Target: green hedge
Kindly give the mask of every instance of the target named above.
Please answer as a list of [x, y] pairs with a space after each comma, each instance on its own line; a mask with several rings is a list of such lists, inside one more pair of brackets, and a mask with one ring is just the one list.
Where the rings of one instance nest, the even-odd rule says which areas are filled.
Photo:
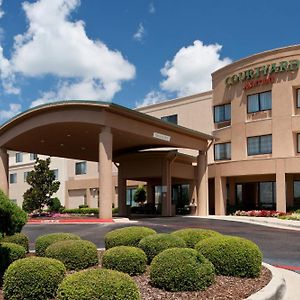
[[256, 277], [260, 275], [262, 264], [262, 253], [257, 245], [251, 241], [239, 237], [224, 236], [220, 237], [215, 237], [203, 240], [196, 245], [195, 249], [201, 253], [212, 262], [215, 267], [217, 275], [218, 274], [229, 276], [248, 277]]
[[40, 236], [36, 239], [35, 244], [36, 255], [39, 256], [45, 256], [45, 252], [47, 248], [47, 247], [56, 242], [64, 240], [79, 240], [80, 238], [79, 236], [74, 234], [68, 233], [51, 233], [53, 234], [48, 234]]
[[178, 230], [171, 233], [171, 235], [173, 235], [182, 238], [186, 243], [188, 248], [194, 248], [197, 243], [202, 240], [210, 237], [221, 236], [223, 236], [221, 234], [215, 231], [206, 229], [190, 228], [186, 228], [184, 229]]
[[1, 238], [0, 242], [7, 242], [16, 244], [20, 245], [24, 247], [27, 253], [29, 252], [29, 242], [28, 238], [25, 234], [21, 233], [16, 233], [16, 234], [9, 236], [5, 236], [2, 240]]
[[97, 249], [96, 245], [89, 241], [83, 240], [63, 240], [65, 241], [60, 241], [52, 244], [46, 249], [45, 256], [51, 258], [57, 259], [64, 263], [67, 270], [81, 270], [98, 264], [98, 256]]
[[91, 269], [78, 272], [65, 278], [58, 288], [57, 297], [60, 300], [89, 300], [93, 299], [114, 300], [140, 300], [140, 293], [138, 288], [134, 281], [130, 277], [129, 275], [116, 271], [104, 269]]
[[136, 247], [126, 246], [118, 246], [110, 249], [104, 252], [102, 259], [102, 266], [105, 268], [127, 273], [130, 275], [136, 275], [144, 273], [146, 269], [147, 261], [147, 257], [145, 253], [140, 249]]
[[205, 289], [214, 282], [215, 274], [214, 268], [211, 262], [210, 262], [202, 255], [194, 249], [186, 248], [175, 248], [171, 249], [168, 249], [162, 252], [155, 257], [150, 266], [150, 280], [154, 286], [170, 291], [196, 291]]
[[61, 210], [61, 213], [64, 214], [94, 214], [98, 215], [99, 213], [99, 209], [97, 208], [77, 208], [73, 209], [65, 209]]
[[142, 249], [146, 254], [147, 255], [148, 263], [151, 263], [152, 259], [158, 254], [164, 250], [171, 248], [185, 248], [186, 244], [184, 240], [176, 236], [168, 234], [163, 233], [159, 233], [161, 234], [151, 235], [146, 237], [142, 239], [139, 243], [138, 247]]
[[105, 235], [105, 248], [108, 249], [117, 246], [130, 246], [137, 247], [141, 239], [142, 239], [147, 236], [156, 234], [156, 231], [150, 228], [138, 226], [132, 226], [130, 227], [126, 227], [114, 230], [110, 232]]
[[14, 243], [2, 242], [1, 240], [0, 247], [0, 274], [3, 274], [4, 272], [11, 263], [26, 256], [26, 251], [24, 247], [20, 245], [18, 245]]
[[14, 262], [9, 266], [4, 275], [3, 286], [4, 298], [7, 300], [26, 300], [49, 299], [54, 299], [58, 286], [64, 278], [66, 270], [63, 264], [59, 261], [54, 259], [37, 257], [29, 257], [27, 258], [21, 259]]

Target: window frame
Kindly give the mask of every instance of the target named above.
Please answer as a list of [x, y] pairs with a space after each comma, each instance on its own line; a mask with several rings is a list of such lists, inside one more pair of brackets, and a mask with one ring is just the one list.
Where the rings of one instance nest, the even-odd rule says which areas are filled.
[[[231, 160], [231, 142], [227, 142], [223, 143], [220, 143], [214, 144], [214, 161], [220, 161], [227, 160]], [[229, 155], [230, 153], [229, 157], [221, 158], [217, 159], [216, 156], [216, 148], [217, 146], [221, 146], [221, 145], [225, 147], [226, 150], [226, 145], [230, 144], [230, 151]], [[225, 151], [224, 152], [225, 154]]]
[[[75, 175], [82, 175], [87, 174], [87, 162], [85, 161], [79, 161], [81, 162], [76, 162], [75, 165]], [[84, 172], [82, 173], [77, 173], [77, 169], [78, 171], [77, 167], [78, 165], [82, 165], [83, 163], [85, 166]]]
[[[247, 156], [251, 156], [267, 154], [272, 154], [273, 147], [272, 134], [265, 134], [267, 135], [253, 136], [247, 137]], [[261, 145], [262, 145], [261, 141], [262, 137], [266, 137], [267, 136], [271, 136], [271, 152], [261, 152]], [[249, 154], [249, 139], [251, 139], [252, 138], [259, 138], [259, 151], [260, 152], [256, 153]]]
[[[12, 184], [16, 184], [17, 182], [17, 173], [10, 173], [9, 176], [9, 183]], [[14, 180], [11, 179], [14, 178]]]
[[30, 153], [30, 161], [33, 161], [37, 159], [38, 155], [35, 153]]
[[[174, 114], [170, 115], [162, 116], [161, 119], [162, 121], [177, 125], [178, 125], [178, 114]], [[169, 118], [173, 118], [174, 117], [176, 122], [170, 121]]]
[[[261, 92], [253, 94], [247, 95], [247, 114], [258, 113], [256, 112], [267, 111], [272, 110], [272, 90], [268, 90], [268, 91]], [[271, 108], [267, 109], [261, 109], [261, 100], [260, 102], [261, 98], [260, 95], [265, 93], [270, 93], [271, 97]], [[253, 95], [258, 95], [258, 110], [254, 111], [249, 111], [249, 97], [251, 96], [255, 96]]]
[[23, 162], [23, 153], [21, 152], [16, 152], [15, 157], [15, 161], [16, 163], [20, 163]]
[[[216, 105], [213, 107], [214, 109], [213, 115], [214, 123], [219, 124], [217, 123], [222, 123], [226, 122], [231, 121], [231, 102], [229, 103], [218, 105]], [[216, 108], [219, 108], [222, 107], [224, 108], [223, 111], [222, 116], [223, 114], [222, 118], [223, 116], [222, 120], [218, 121], [216, 121]], [[230, 106], [230, 115], [229, 119], [226, 119], [226, 112], [225, 114], [226, 110], [225, 109], [226, 106]]]

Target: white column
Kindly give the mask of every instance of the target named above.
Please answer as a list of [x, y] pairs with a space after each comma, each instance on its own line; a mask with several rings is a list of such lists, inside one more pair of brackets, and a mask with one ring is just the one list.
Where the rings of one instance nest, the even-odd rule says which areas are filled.
[[110, 128], [106, 127], [102, 129], [102, 130], [99, 136], [99, 195], [100, 199], [99, 211], [99, 217], [102, 219], [112, 219], [112, 203], [113, 199], [112, 186], [113, 182], [112, 181], [112, 143], [113, 137]]
[[215, 178], [215, 214], [218, 215], [225, 215], [226, 213], [226, 177], [220, 177], [218, 174]]
[[2, 148], [0, 148], [0, 188], [8, 197], [9, 193], [9, 187], [8, 178], [9, 174], [8, 159], [8, 154], [6, 149]]
[[200, 152], [199, 150], [199, 154], [197, 158], [197, 181], [196, 185], [197, 191], [197, 208], [196, 215], [203, 216], [207, 216], [208, 214], [208, 204], [209, 206], [208, 197], [208, 189], [207, 158], [207, 154], [204, 152]]

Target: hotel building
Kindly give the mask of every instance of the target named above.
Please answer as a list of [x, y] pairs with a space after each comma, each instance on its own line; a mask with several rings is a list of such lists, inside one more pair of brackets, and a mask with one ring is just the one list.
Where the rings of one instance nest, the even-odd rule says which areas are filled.
[[[181, 126], [213, 136], [213, 141], [209, 142], [207, 154], [208, 166], [207, 174], [208, 178], [208, 213], [221, 215], [233, 209], [273, 209], [284, 211], [291, 207], [300, 207], [300, 70], [300, 45], [272, 50], [257, 54], [237, 61], [218, 70], [212, 74], [212, 91], [172, 100], [140, 108], [137, 111]], [[62, 189], [60, 197], [66, 207], [76, 207], [80, 204], [88, 203], [92, 206], [98, 206], [98, 200], [92, 200], [94, 190], [97, 186], [97, 163], [91, 163], [90, 173], [86, 171], [85, 178], [76, 176], [76, 166], [80, 161], [62, 159], [53, 169], [57, 169], [61, 175]], [[176, 204], [184, 189], [189, 189], [187, 201], [191, 201], [195, 192], [192, 184], [180, 182], [172, 185], [172, 201]], [[12, 153], [12, 157], [10, 161], [10, 178], [12, 181], [16, 166], [16, 153]], [[196, 150], [177, 150], [187, 157], [194, 157], [198, 154]], [[16, 200], [15, 189], [11, 181], [10, 188], [10, 197]], [[114, 172], [115, 188], [117, 187], [117, 168]], [[159, 193], [159, 189], [155, 186], [155, 193]], [[32, 162], [28, 161], [28, 166], [32, 166]]]

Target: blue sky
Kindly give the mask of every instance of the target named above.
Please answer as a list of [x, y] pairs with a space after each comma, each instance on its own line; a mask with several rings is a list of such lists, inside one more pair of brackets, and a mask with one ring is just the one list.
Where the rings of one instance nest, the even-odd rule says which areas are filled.
[[233, 61], [259, 52], [289, 45], [300, 44], [299, 12], [300, 2], [296, 0], [279, 1], [257, 0], [248, 1], [232, 0], [227, 1], [217, 0], [203, 1], [197, 0], [37, 0], [24, 1], [18, 0], [0, 0], [0, 124], [16, 114], [34, 106], [53, 101], [76, 99], [111, 101], [132, 108], [143, 105], [205, 91], [211, 88], [210, 75], [213, 71]]

